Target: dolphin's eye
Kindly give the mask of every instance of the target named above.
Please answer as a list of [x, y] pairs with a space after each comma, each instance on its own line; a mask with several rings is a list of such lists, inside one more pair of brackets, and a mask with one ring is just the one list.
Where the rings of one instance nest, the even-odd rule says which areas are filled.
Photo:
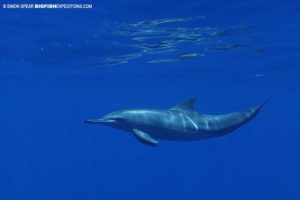
[[113, 117], [112, 119], [116, 121], [119, 121], [120, 122], [124, 120], [120, 117]]

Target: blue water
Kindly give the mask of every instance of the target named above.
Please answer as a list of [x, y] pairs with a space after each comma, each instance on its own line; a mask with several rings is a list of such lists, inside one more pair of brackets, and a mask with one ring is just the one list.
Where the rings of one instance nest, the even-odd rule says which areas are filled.
[[[175, 199], [299, 199], [300, 153], [299, 103], [300, 97], [300, 22], [300, 2], [289, 0], [261, 1], [257, 0], [231, 1], [204, 0], [198, 1], [120, 0], [109, 2], [93, 2], [93, 9], [81, 10], [19, 10], [0, 9], [0, 90], [1, 94], [0, 165], [0, 199], [52, 200], [57, 199]], [[85, 119], [99, 117], [119, 109], [139, 107], [169, 108], [190, 97], [198, 98], [196, 107], [199, 112], [215, 114], [241, 110], [259, 104], [271, 95], [273, 99], [253, 121], [231, 134], [220, 138], [195, 142], [179, 142], [161, 141], [158, 148], [151, 148], [138, 142], [128, 133], [101, 126], [92, 126], [82, 123]], [[195, 45], [193, 41], [178, 45], [176, 52], [145, 54], [124, 64], [102, 65], [104, 60], [141, 51], [131, 46], [137, 43], [128, 36], [115, 34], [121, 29], [120, 24], [132, 24], [147, 20], [188, 18], [196, 16], [206, 16], [202, 19], [166, 24], [173, 28], [184, 27], [189, 30], [196, 27], [211, 27], [220, 30], [236, 29], [227, 35], [209, 38], [210, 44]], [[148, 63], [149, 60], [171, 58], [196, 51], [206, 55], [174, 62]], [[239, 44], [240, 48], [221, 50], [208, 50], [223, 41], [227, 44]], [[247, 27], [241, 30], [236, 27]]]

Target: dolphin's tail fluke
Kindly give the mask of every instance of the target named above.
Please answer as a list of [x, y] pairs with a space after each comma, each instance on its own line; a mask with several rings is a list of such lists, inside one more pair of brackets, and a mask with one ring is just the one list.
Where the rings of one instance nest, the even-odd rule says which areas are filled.
[[260, 105], [256, 108], [258, 111], [262, 108], [270, 101], [272, 97], [270, 97], [266, 100]]
[[260, 111], [271, 99], [271, 97], [268, 98], [268, 99], [263, 102], [263, 103], [258, 106], [251, 109], [250, 108], [251, 118], [254, 118]]

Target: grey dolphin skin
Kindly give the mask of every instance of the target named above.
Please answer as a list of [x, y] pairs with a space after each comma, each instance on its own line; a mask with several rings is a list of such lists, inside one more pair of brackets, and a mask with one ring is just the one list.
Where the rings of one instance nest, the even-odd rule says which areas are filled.
[[158, 146], [158, 139], [164, 140], [187, 141], [201, 140], [225, 135], [230, 133], [251, 120], [256, 116], [261, 109], [269, 100], [260, 105], [240, 112], [236, 112], [220, 115], [211, 115], [199, 113], [194, 110], [194, 106], [196, 99], [191, 98], [169, 109], [162, 110], [158, 109], [130, 109], [113, 112], [100, 119], [93, 119], [84, 121], [87, 123], [99, 124], [108, 126], [130, 132], [134, 135], [137, 140], [144, 144], [151, 146]]

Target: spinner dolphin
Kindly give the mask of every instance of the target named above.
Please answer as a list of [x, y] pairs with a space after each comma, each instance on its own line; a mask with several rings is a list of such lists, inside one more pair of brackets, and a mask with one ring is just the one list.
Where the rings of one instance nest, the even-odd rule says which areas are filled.
[[87, 123], [99, 124], [123, 130], [132, 133], [139, 142], [151, 146], [158, 146], [158, 140], [194, 141], [222, 136], [232, 132], [253, 119], [258, 114], [261, 109], [269, 100], [258, 106], [244, 110], [244, 111], [230, 113], [219, 115], [215, 115], [203, 114], [195, 111], [194, 106], [196, 99], [191, 98], [169, 109], [130, 109], [113, 112], [99, 119], [91, 119], [84, 121]]

